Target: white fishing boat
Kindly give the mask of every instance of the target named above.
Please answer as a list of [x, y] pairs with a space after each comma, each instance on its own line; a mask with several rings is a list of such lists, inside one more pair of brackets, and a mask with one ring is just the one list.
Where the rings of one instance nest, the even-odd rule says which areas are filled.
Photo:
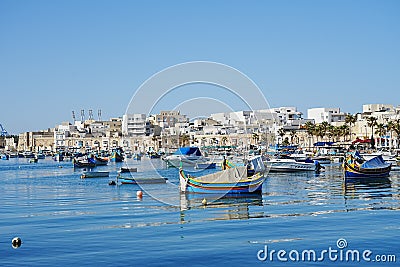
[[317, 156], [310, 158], [314, 161], [318, 161], [321, 164], [331, 164], [331, 158], [327, 156]]
[[203, 163], [196, 163], [194, 168], [197, 169], [215, 169], [216, 167], [216, 163], [210, 162], [207, 162]]
[[293, 159], [279, 158], [274, 158], [276, 159], [271, 159], [263, 162], [265, 165], [270, 172], [293, 172], [312, 171], [316, 171], [317, 169], [317, 165], [312, 161], [310, 161], [300, 162]]
[[168, 167], [174, 167], [179, 168], [180, 166], [189, 167], [195, 167], [196, 164], [206, 163], [209, 162], [209, 159], [203, 156], [199, 148], [197, 147], [181, 147], [172, 155], [168, 156], [163, 159], [167, 164]]

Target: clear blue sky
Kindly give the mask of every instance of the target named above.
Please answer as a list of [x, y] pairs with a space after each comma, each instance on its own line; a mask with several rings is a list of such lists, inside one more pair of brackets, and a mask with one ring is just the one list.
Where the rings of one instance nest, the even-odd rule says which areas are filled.
[[36, 1], [0, 0], [0, 76], [1, 108], [0, 123], [11, 133], [54, 127], [59, 122], [71, 120], [71, 112], [92, 109], [97, 115], [97, 109], [102, 108], [104, 118], [122, 116], [136, 88], [150, 76], [166, 67], [187, 61], [204, 60], [220, 62], [241, 70], [256, 82], [266, 95], [271, 107], [284, 106], [296, 106], [305, 113], [308, 107], [339, 107], [346, 112], [359, 112], [364, 103], [377, 103], [400, 104], [400, 1], [367, 1], [140, 1]]

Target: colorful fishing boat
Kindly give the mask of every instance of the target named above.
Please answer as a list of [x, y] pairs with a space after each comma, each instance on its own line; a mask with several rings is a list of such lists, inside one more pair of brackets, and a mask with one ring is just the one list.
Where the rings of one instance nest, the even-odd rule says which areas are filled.
[[373, 178], [388, 177], [390, 173], [391, 169], [391, 164], [384, 161], [381, 155], [374, 157], [369, 160], [365, 160], [358, 152], [348, 155], [343, 163], [343, 167], [345, 171], [345, 178]]
[[124, 159], [123, 152], [121, 148], [118, 148], [113, 150], [110, 158], [110, 161], [115, 162], [122, 162]]
[[104, 166], [108, 164], [108, 158], [104, 157], [94, 156], [94, 161], [97, 166]]
[[214, 173], [198, 177], [194, 177], [184, 172], [181, 167], [179, 171], [180, 185], [180, 189], [182, 192], [195, 193], [205, 193], [226, 194], [261, 193], [262, 185], [265, 179], [263, 172], [257, 172], [248, 178], [247, 166], [236, 167], [227, 169]]

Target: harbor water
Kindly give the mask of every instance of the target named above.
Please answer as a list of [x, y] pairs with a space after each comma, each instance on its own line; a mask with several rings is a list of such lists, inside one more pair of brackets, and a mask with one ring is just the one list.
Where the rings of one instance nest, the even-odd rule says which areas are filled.
[[[261, 195], [216, 199], [203, 195], [181, 195], [177, 186], [179, 182], [177, 169], [165, 167], [162, 160], [145, 158], [141, 161], [129, 161], [129, 166], [139, 168], [134, 177], [152, 177], [157, 174], [169, 179], [167, 184], [152, 184], [142, 188], [137, 185], [125, 185], [109, 186], [109, 181], [116, 180], [118, 169], [127, 163], [111, 163], [107, 166], [100, 166], [95, 169], [111, 172], [109, 178], [80, 179], [82, 170], [74, 170], [71, 162], [55, 162], [48, 158], [32, 164], [26, 159], [13, 159], [0, 161], [0, 266], [224, 266], [399, 266], [400, 256], [400, 172], [392, 172], [389, 178], [371, 180], [364, 182], [344, 182], [341, 165], [328, 165], [322, 173], [269, 173], [263, 187]], [[13, 248], [11, 242], [14, 237], [20, 237], [23, 244], [18, 248]], [[359, 257], [349, 258], [349, 250], [360, 252]], [[143, 189], [143, 197], [138, 199], [135, 193]], [[201, 204], [206, 197], [207, 205]]]

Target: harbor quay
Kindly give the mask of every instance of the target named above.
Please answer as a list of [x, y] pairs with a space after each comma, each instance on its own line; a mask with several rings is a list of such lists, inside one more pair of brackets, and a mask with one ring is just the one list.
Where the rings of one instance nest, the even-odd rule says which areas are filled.
[[19, 133], [19, 135], [4, 135], [0, 137], [0, 149], [4, 152], [28, 151], [35, 152], [43, 151], [53, 153], [61, 151], [90, 152], [110, 151], [114, 148], [120, 147], [129, 152], [136, 153], [157, 152], [170, 153], [183, 146], [196, 146], [204, 148], [245, 150], [251, 147], [262, 150], [267, 150], [272, 146], [294, 145], [305, 150], [314, 151], [324, 145], [335, 145], [345, 147], [356, 145], [392, 150], [398, 148], [400, 133], [400, 107], [389, 104], [368, 104], [363, 106], [362, 112], [351, 114], [343, 112], [338, 108], [312, 108], [307, 110], [307, 118], [295, 107], [283, 107], [252, 111], [240, 111], [211, 114], [208, 118], [191, 120], [187, 115], [182, 114], [178, 111], [162, 111], [158, 114], [146, 116], [146, 114], [126, 114], [121, 117], [107, 120], [84, 119], [65, 122], [45, 130]]

